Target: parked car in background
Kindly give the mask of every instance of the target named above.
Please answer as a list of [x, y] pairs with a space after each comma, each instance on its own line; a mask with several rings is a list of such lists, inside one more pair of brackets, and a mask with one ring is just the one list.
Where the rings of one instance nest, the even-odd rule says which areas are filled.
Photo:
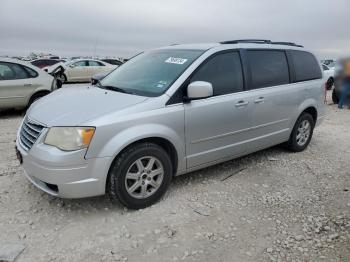
[[118, 66], [107, 63], [103, 61], [91, 59], [80, 59], [74, 60], [69, 62], [65, 64], [65, 70], [63, 76], [63, 82], [90, 82], [93, 75], [100, 73], [108, 73], [118, 67]]
[[[35, 186], [54, 196], [69, 198], [77, 198], [108, 194], [112, 200], [119, 201], [128, 208], [137, 209], [146, 207], [158, 201], [166, 191], [174, 176], [193, 171], [283, 143], [292, 151], [299, 152], [307, 148], [312, 138], [314, 127], [322, 122], [325, 115], [323, 74], [320, 65], [313, 54], [296, 44], [263, 40], [237, 40], [218, 43], [169, 46], [145, 52], [133, 58], [121, 67], [107, 75], [98, 85], [89, 87], [63, 88], [33, 105], [27, 113], [18, 132], [16, 141], [19, 159], [23, 158], [23, 166], [26, 176]], [[27, 141], [28, 129], [35, 124], [36, 137]]]
[[38, 59], [34, 60], [30, 62], [31, 64], [40, 68], [43, 68], [55, 65], [56, 64], [61, 62], [65, 62], [64, 60], [58, 59]]
[[123, 64], [124, 63], [119, 60], [115, 59], [102, 59], [100, 60], [110, 64], [119, 66]]
[[324, 77], [327, 90], [329, 90], [333, 87], [334, 83], [334, 79], [335, 69], [334, 67], [328, 67], [327, 65], [323, 64], [322, 63], [322, 68], [324, 73]]
[[27, 62], [11, 59], [0, 59], [0, 109], [9, 108], [24, 108], [30, 105], [35, 101], [56, 89], [56, 81], [52, 76]]

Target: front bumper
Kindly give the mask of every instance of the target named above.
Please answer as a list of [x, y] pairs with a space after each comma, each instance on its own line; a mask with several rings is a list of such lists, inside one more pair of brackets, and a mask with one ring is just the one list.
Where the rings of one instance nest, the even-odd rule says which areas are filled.
[[16, 146], [22, 157], [23, 161], [23, 167], [25, 176], [37, 187], [42, 190], [51, 195], [66, 198], [81, 198], [101, 195], [105, 194], [105, 188], [108, 171], [112, 159], [109, 157], [85, 159], [86, 149], [70, 152], [65, 152], [51, 146], [46, 145], [40, 142], [40, 137], [30, 150], [26, 151], [21, 145], [19, 137], [17, 135]]

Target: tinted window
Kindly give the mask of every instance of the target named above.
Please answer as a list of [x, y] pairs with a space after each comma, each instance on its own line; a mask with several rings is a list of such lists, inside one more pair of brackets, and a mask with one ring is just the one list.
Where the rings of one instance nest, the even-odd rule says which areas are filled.
[[103, 64], [97, 61], [89, 60], [89, 66], [105, 66]]
[[214, 95], [220, 95], [232, 93], [239, 92], [243, 90], [243, 78], [240, 57], [238, 52], [228, 52], [216, 55], [205, 62], [193, 76], [191, 79], [191, 82], [198, 81], [203, 81], [210, 82], [213, 87]]
[[322, 73], [320, 69], [320, 67], [315, 57], [310, 53], [303, 51], [297, 51], [291, 50], [293, 51], [290, 51], [292, 59], [294, 65], [295, 75], [295, 81], [299, 82], [300, 81], [304, 81], [309, 80], [318, 79], [322, 78]]
[[252, 81], [251, 89], [262, 88], [272, 86], [280, 85], [289, 83], [289, 70], [286, 56], [284, 51], [252, 50], [247, 52], [248, 58], [250, 65], [251, 69]]

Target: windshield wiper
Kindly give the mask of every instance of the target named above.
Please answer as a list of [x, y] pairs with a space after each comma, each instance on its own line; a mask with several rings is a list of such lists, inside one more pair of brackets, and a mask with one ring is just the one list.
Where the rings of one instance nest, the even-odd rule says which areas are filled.
[[114, 91], [123, 93], [132, 94], [134, 93], [121, 88], [115, 86], [107, 85], [106, 86], [99, 84], [98, 86], [103, 89]]

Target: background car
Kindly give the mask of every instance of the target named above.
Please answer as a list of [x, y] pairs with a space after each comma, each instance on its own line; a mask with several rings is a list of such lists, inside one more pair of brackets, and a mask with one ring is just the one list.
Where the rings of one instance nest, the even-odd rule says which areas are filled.
[[52, 76], [29, 63], [11, 59], [0, 59], [0, 109], [9, 108], [25, 108], [40, 98], [48, 94], [52, 91], [56, 89], [56, 81]]
[[107, 74], [119, 66], [113, 65], [112, 65], [103, 61], [90, 59], [77, 59], [79, 60], [74, 60], [66, 64], [65, 65], [65, 70], [63, 76], [64, 83], [65, 82], [88, 82], [90, 81], [92, 76], [99, 73], [105, 73]]
[[328, 67], [327, 65], [323, 64], [322, 63], [322, 67], [324, 74], [324, 79], [326, 80], [326, 84], [327, 90], [330, 90], [334, 84], [334, 80], [335, 68], [333, 67]]
[[122, 63], [123, 65], [123, 62], [117, 59], [102, 59], [100, 60], [110, 64], [120, 66]]
[[30, 62], [31, 64], [40, 68], [43, 68], [51, 66], [61, 62], [64, 62], [64, 60], [60, 59], [37, 59], [35, 60], [34, 60]]

